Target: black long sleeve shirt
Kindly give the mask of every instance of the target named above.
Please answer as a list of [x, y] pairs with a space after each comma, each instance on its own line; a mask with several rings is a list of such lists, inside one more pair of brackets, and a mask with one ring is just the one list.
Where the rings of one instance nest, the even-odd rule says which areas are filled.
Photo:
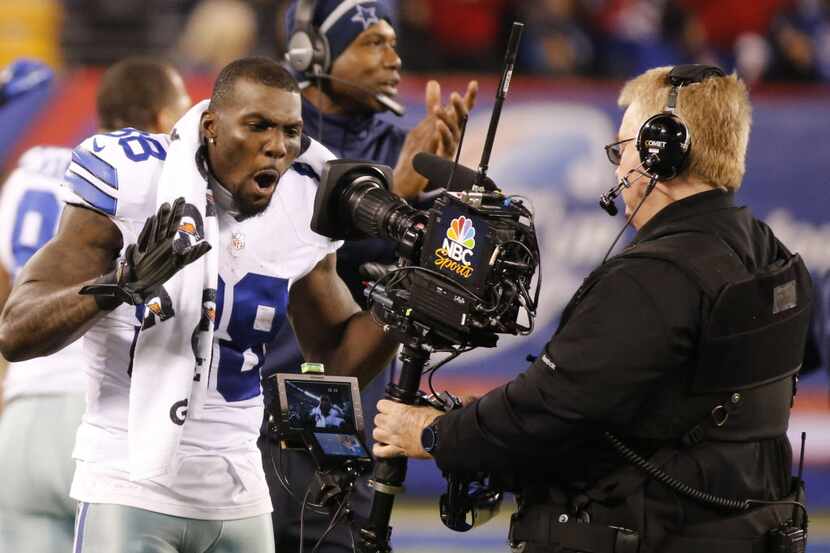
[[[598, 453], [603, 443], [598, 437], [603, 429], [624, 427], [632, 422], [654, 395], [682, 380], [694, 363], [704, 298], [697, 285], [674, 265], [653, 259], [621, 259], [586, 294], [546, 346], [537, 361], [512, 381], [492, 391], [473, 404], [442, 416], [438, 421], [438, 445], [432, 456], [443, 471], [485, 471], [497, 473], [514, 473], [544, 467], [544, 472], [565, 481], [576, 479], [593, 480], [608, 469], [600, 466], [611, 456]], [[769, 228], [752, 218], [747, 209], [733, 207], [733, 195], [718, 189], [690, 196], [663, 209], [638, 231], [635, 244], [658, 235], [666, 226], [680, 221], [718, 235], [737, 252], [749, 269], [767, 264], [780, 254]]]

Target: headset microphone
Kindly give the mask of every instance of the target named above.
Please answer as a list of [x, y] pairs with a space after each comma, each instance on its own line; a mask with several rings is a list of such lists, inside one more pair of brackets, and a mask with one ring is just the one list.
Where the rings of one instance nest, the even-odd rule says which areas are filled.
[[313, 78], [328, 80], [342, 83], [355, 88], [371, 96], [390, 111], [400, 117], [404, 115], [406, 111], [404, 106], [385, 94], [375, 92], [368, 88], [350, 80], [334, 77], [328, 74], [316, 74]]
[[633, 173], [639, 174], [634, 180], [636, 180], [642, 177], [652, 178], [652, 175], [639, 170], [643, 168], [647, 169], [657, 161], [656, 156], [652, 155], [638, 167], [631, 170], [613, 187], [607, 192], [601, 195], [599, 202], [599, 206], [611, 216], [617, 215], [618, 211], [614, 201], [622, 192], [623, 188], [629, 188], [633, 181], [629, 180], [629, 176]]

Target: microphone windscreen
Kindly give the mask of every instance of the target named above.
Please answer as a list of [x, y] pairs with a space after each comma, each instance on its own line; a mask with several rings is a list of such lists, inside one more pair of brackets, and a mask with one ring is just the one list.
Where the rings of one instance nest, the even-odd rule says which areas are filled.
[[[476, 171], [462, 165], [457, 165], [452, 161], [427, 152], [418, 152], [413, 159], [413, 166], [418, 173], [427, 178], [434, 187], [443, 187], [452, 192], [469, 191], [477, 181], [478, 175]], [[490, 178], [486, 176], [482, 184], [487, 191], [496, 190], [496, 186]], [[452, 182], [449, 181], [452, 174]]]

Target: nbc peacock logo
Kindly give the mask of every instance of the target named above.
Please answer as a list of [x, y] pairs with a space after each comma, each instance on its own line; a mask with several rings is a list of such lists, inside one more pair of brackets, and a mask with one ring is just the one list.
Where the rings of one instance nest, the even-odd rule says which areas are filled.
[[436, 258], [435, 265], [439, 268], [453, 272], [465, 278], [469, 278], [474, 270], [469, 258], [474, 254], [476, 230], [471, 219], [461, 216], [453, 219], [446, 233], [442, 246], [435, 251]]
[[475, 230], [470, 219], [461, 216], [452, 220], [451, 225], [446, 234], [448, 239], [460, 244], [465, 248], [471, 250], [475, 248]]

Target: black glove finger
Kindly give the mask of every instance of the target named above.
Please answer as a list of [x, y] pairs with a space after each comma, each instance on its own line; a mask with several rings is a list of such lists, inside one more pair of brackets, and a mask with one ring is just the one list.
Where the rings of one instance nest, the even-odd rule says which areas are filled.
[[170, 223], [166, 232], [166, 238], [170, 239], [174, 238], [180, 225], [181, 219], [183, 214], [183, 210], [185, 205], [185, 201], [183, 197], [179, 197], [174, 201], [170, 218]]
[[130, 244], [125, 251], [124, 258], [126, 261], [127, 269], [119, 276], [121, 277], [117, 283], [118, 285], [131, 281], [134, 277], [135, 253], [137, 247], [136, 244]]
[[166, 239], [172, 211], [169, 203], [165, 202], [159, 207], [157, 214], [157, 224], [154, 236], [155, 243], [160, 243]]
[[202, 241], [182, 251], [179, 255], [179, 260], [181, 268], [195, 261], [204, 255], [212, 248], [211, 244], [205, 241]]
[[136, 244], [139, 252], [143, 252], [147, 249], [151, 236], [155, 236], [156, 220], [156, 216], [152, 214], [146, 221], [143, 227]]

